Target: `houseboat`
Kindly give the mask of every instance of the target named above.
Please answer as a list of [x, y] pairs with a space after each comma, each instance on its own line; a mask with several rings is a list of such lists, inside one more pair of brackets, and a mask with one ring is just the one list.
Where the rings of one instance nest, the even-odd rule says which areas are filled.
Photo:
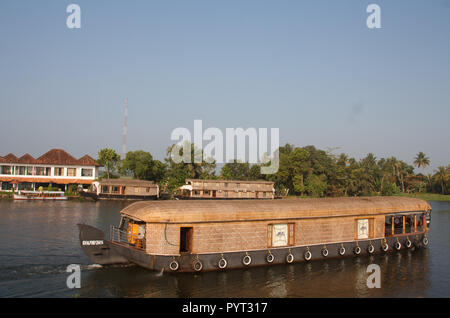
[[194, 272], [220, 270], [266, 265], [283, 264], [346, 256], [358, 257], [363, 255], [426, 247], [429, 243], [427, 234], [430, 226], [431, 206], [421, 199], [398, 197], [353, 197], [345, 198], [262, 200], [243, 200], [223, 201], [205, 200], [136, 202], [123, 209], [119, 226], [110, 228], [109, 238], [100, 230], [86, 224], [78, 224], [81, 247], [93, 263], [104, 265], [119, 263], [133, 263], [152, 270], [175, 272]]
[[63, 201], [68, 200], [68, 197], [64, 196], [64, 192], [62, 191], [28, 191], [22, 190], [24, 191], [18, 191], [18, 193], [13, 193], [13, 199], [16, 200], [44, 200], [59, 201]]
[[254, 181], [232, 180], [195, 179], [185, 179], [186, 184], [177, 189], [175, 197], [179, 199], [192, 199], [196, 200], [203, 199], [236, 199], [240, 200], [247, 199], [274, 199], [275, 195], [274, 182], [266, 181]]
[[159, 186], [152, 181], [128, 179], [104, 179], [102, 180], [93, 182], [91, 188], [87, 191], [80, 192], [80, 196], [91, 198], [95, 200], [107, 199], [128, 200], [154, 200], [159, 198]]

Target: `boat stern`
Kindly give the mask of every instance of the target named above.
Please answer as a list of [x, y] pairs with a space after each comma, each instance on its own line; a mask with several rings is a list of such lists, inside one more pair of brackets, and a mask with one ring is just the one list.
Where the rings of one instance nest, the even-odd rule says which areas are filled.
[[113, 244], [109, 240], [105, 240], [105, 236], [103, 231], [92, 226], [84, 224], [77, 224], [79, 231], [79, 238], [81, 247], [84, 252], [87, 256], [93, 263], [102, 265], [119, 264], [126, 264], [130, 262], [118, 253], [114, 248]]

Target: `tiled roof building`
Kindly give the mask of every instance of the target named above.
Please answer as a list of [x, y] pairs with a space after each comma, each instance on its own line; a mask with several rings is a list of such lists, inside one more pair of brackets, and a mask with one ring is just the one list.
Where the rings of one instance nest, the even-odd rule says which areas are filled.
[[88, 185], [98, 178], [98, 169], [100, 166], [93, 158], [87, 155], [77, 159], [62, 149], [52, 149], [36, 159], [28, 153], [19, 158], [11, 153], [5, 156], [0, 156], [0, 186], [2, 190], [9, 190], [14, 186], [20, 188], [34, 188], [38, 185], [43, 184], [47, 184], [66, 185], [71, 184]]

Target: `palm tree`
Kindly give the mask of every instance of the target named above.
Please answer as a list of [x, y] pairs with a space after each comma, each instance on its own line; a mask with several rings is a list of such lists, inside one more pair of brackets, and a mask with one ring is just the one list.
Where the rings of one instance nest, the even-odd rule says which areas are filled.
[[448, 177], [447, 169], [445, 167], [441, 166], [436, 170], [436, 172], [434, 176], [438, 179], [436, 180], [441, 184], [442, 194], [445, 194], [445, 184], [446, 180]]
[[421, 168], [419, 167], [425, 168], [430, 165], [430, 160], [423, 152], [419, 152], [414, 159], [413, 165], [414, 164], [416, 167]]

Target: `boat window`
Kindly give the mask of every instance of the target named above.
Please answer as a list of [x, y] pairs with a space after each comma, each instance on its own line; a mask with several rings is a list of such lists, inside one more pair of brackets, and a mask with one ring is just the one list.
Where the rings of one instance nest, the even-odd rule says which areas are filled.
[[423, 214], [417, 214], [416, 216], [417, 232], [420, 232], [424, 230], [423, 225]]
[[369, 219], [361, 219], [357, 220], [357, 239], [368, 239], [369, 237]]
[[414, 215], [409, 215], [405, 216], [405, 233], [413, 233], [414, 231]]
[[102, 186], [102, 193], [108, 193], [109, 191], [108, 186]]
[[128, 228], [129, 219], [124, 217], [122, 217], [121, 220], [119, 227], [120, 230], [123, 230]]
[[191, 227], [181, 227], [180, 230], [180, 253], [190, 253], [192, 250], [193, 229], [192, 227]]
[[402, 215], [400, 216], [395, 216], [394, 219], [394, 234], [402, 234], [403, 232], [403, 217]]
[[291, 246], [295, 244], [295, 223], [286, 223], [282, 224], [268, 224], [267, 235], [268, 233], [268, 247], [274, 247]]
[[393, 235], [392, 228], [392, 221], [393, 217], [391, 216], [386, 216], [385, 219], [385, 236], [391, 236]]

